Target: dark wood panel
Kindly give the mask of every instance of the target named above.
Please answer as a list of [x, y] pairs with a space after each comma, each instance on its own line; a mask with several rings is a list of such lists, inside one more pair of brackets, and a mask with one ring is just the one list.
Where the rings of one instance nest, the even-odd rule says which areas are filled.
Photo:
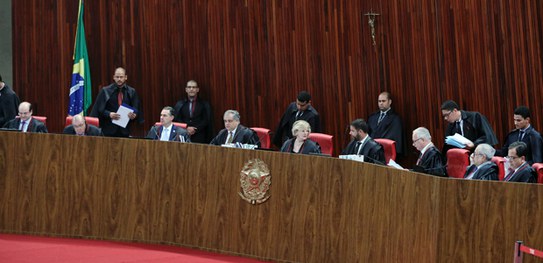
[[[534, 109], [533, 120], [535, 128], [542, 130], [538, 103], [543, 99], [542, 14], [542, 1], [438, 1], [434, 0], [414, 1], [389, 0], [380, 2], [335, 0], [329, 1], [243, 1], [117, 0], [112, 1], [87, 1], [85, 18], [94, 96], [98, 93], [99, 86], [111, 83], [114, 67], [121, 66], [127, 67], [130, 84], [137, 88], [144, 102], [146, 123], [135, 129], [134, 136], [142, 136], [147, 128], [158, 119], [158, 113], [163, 106], [172, 105], [184, 95], [184, 87], [187, 80], [194, 79], [200, 83], [202, 96], [210, 100], [214, 109], [216, 129], [222, 127], [221, 116], [226, 109], [239, 109], [244, 125], [275, 128], [283, 111], [300, 90], [309, 90], [313, 96], [313, 103], [323, 117], [324, 132], [335, 135], [335, 148], [340, 149], [350, 140], [345, 128], [352, 119], [366, 117], [376, 109], [376, 98], [381, 91], [388, 90], [393, 94], [394, 107], [404, 119], [404, 132], [408, 139], [414, 127], [427, 126], [440, 147], [445, 124], [440, 115], [439, 106], [445, 99], [455, 99], [464, 109], [479, 111], [488, 117], [500, 141], [512, 127], [512, 110], [522, 103]], [[35, 103], [35, 114], [48, 116], [49, 129], [54, 132], [61, 132], [67, 107], [77, 8], [77, 2], [64, 0], [54, 1], [21, 0], [13, 2], [14, 88], [23, 99]], [[366, 14], [370, 9], [380, 14], [376, 20], [377, 45], [373, 47]]]
[[[495, 262], [512, 256], [514, 243], [518, 238], [535, 247], [542, 247], [541, 204], [543, 197], [543, 185], [446, 179], [333, 158], [223, 148], [215, 146], [126, 139], [3, 132], [0, 141], [0, 163], [3, 173], [0, 180], [0, 232], [10, 232], [147, 242], [160, 242], [254, 256], [265, 259], [301, 262], [391, 262], [395, 261], [420, 262]], [[238, 197], [240, 172], [247, 161], [258, 157], [267, 164], [272, 175], [271, 198], [265, 203], [255, 207]]]

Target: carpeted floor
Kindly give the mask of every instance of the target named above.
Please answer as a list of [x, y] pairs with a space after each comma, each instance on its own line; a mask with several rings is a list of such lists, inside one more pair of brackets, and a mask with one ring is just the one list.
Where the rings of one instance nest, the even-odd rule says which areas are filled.
[[253, 259], [225, 255], [192, 249], [172, 246], [104, 241], [61, 238], [57, 238], [23, 235], [0, 234], [0, 262], [19, 263], [57, 263], [62, 262], [93, 263], [97, 262], [104, 263], [109, 263], [128, 262], [132, 263], [141, 262], [158, 262], [162, 263], [175, 262], [208, 263], [223, 263], [230, 262], [251, 263], [264, 262]]

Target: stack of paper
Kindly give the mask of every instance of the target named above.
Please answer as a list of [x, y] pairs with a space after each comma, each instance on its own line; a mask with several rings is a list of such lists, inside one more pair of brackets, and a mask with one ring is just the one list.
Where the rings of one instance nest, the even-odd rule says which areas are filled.
[[447, 136], [445, 140], [445, 143], [452, 146], [459, 148], [465, 148], [467, 144], [473, 143], [468, 139], [461, 135], [457, 133], [455, 133], [455, 134], [451, 136]]

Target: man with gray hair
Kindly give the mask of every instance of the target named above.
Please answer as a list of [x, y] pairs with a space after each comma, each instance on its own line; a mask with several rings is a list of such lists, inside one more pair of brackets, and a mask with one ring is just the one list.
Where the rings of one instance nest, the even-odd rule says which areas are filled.
[[496, 151], [493, 147], [488, 144], [484, 143], [478, 145], [475, 150], [471, 155], [470, 159], [472, 164], [468, 167], [464, 176], [465, 179], [482, 180], [498, 180], [498, 166], [494, 163], [491, 160], [494, 155]]
[[210, 144], [214, 145], [233, 144], [237, 143], [246, 144], [252, 144], [260, 146], [260, 142], [256, 132], [240, 124], [240, 115], [238, 111], [234, 110], [228, 110], [224, 113], [223, 117], [225, 128], [220, 131], [216, 137], [212, 140]]
[[416, 165], [413, 170], [415, 171], [442, 177], [447, 177], [445, 167], [442, 163], [442, 157], [440, 151], [436, 148], [432, 142], [431, 136], [429, 130], [424, 127], [419, 127], [413, 131], [412, 137], [413, 145], [420, 153], [419, 157], [417, 161]]
[[90, 124], [87, 124], [84, 116], [78, 114], [74, 116], [73, 115], [72, 124], [68, 126], [63, 130], [63, 134], [66, 134], [82, 136], [101, 136], [103, 135], [100, 128]]

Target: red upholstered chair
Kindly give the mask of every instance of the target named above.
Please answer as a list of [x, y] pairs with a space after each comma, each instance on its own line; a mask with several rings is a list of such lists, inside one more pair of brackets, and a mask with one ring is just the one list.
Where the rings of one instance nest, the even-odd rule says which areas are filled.
[[382, 145], [385, 155], [385, 160], [387, 164], [391, 159], [395, 161], [396, 155], [397, 155], [396, 148], [396, 142], [392, 140], [388, 139], [380, 138], [376, 138], [375, 141]]
[[543, 163], [534, 163], [532, 166], [532, 167], [537, 173], [537, 182], [541, 184], [543, 184]]
[[500, 181], [504, 181], [503, 180], [505, 176], [505, 164], [506, 160], [504, 157], [494, 156], [491, 161], [495, 163], [498, 166], [499, 170], [498, 176]]
[[[172, 122], [174, 126], [175, 126], [185, 129], [189, 126], [186, 123]], [[161, 123], [160, 122], [156, 122], [155, 125], [156, 126], [161, 125]]]
[[[87, 124], [93, 125], [97, 127], [99, 127], [99, 119], [95, 117], [91, 117], [85, 116], [85, 120]], [[72, 124], [73, 117], [71, 116], [67, 116], [66, 119], [65, 126], [68, 126]]]
[[253, 130], [257, 133], [261, 144], [261, 148], [269, 149], [271, 145], [270, 130], [266, 128], [255, 127], [249, 128]]
[[332, 156], [333, 152], [333, 136], [328, 134], [318, 133], [310, 133], [308, 138], [316, 142], [320, 145], [322, 154], [326, 154]]
[[468, 150], [455, 148], [447, 151], [447, 173], [449, 177], [459, 178], [463, 178], [466, 171], [467, 166], [470, 164], [469, 157], [470, 154]]
[[33, 118], [40, 121], [46, 125], [46, 123], [47, 117], [43, 116], [38, 116], [32, 115], [32, 119]]

